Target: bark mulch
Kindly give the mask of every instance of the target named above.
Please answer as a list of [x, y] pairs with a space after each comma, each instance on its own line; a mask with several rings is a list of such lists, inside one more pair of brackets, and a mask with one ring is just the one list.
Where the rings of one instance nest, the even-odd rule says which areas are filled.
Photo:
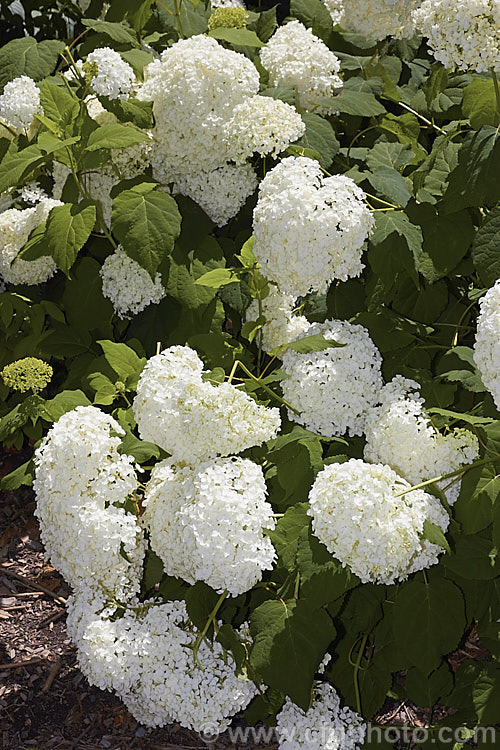
[[[0, 750], [192, 750], [209, 747], [215, 750], [226, 747], [253, 749], [254, 745], [232, 744], [226, 733], [209, 745], [197, 735], [175, 724], [159, 729], [150, 730], [137, 723], [117, 697], [89, 685], [78, 667], [76, 649], [68, 636], [65, 624], [65, 602], [70, 592], [63, 580], [44, 558], [34, 511], [33, 493], [27, 487], [13, 493], [3, 492], [0, 501]], [[447, 710], [437, 707], [432, 710], [416, 707], [408, 701], [388, 699], [376, 719], [381, 724], [423, 727]], [[450, 659], [453, 670], [466, 658], [489, 658], [474, 633]], [[0, 477], [25, 458], [3, 454], [0, 458]], [[259, 744], [259, 750], [276, 750], [277, 745]], [[237, 721], [244, 727], [244, 719]]]

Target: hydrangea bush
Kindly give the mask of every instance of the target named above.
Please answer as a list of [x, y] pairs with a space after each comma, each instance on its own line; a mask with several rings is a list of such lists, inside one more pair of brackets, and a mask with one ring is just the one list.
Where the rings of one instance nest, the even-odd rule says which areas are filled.
[[[136, 718], [150, 727], [176, 721], [197, 731], [226, 729], [236, 712], [276, 727], [280, 750], [369, 747], [365, 726], [390, 697], [457, 710], [446, 722], [471, 728], [498, 722], [500, 490], [500, 90], [500, 13], [497, 0], [346, 1], [291, 0], [289, 18], [237, 0], [103, 3], [70, 4], [72, 38], [21, 36], [0, 47], [0, 441], [9, 448], [32, 449], [33, 457], [0, 481], [6, 491], [33, 484], [45, 554], [73, 588], [67, 620], [84, 674], [92, 683], [117, 693]], [[447, 657], [474, 628], [491, 660], [468, 660], [453, 673]]]

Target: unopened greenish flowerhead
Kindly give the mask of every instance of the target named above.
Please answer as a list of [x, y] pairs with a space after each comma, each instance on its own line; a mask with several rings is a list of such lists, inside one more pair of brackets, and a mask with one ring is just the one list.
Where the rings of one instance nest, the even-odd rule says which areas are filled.
[[244, 8], [238, 7], [219, 7], [221, 8], [216, 8], [210, 17], [208, 24], [209, 31], [218, 28], [234, 28], [238, 29], [245, 28], [248, 14]]
[[53, 370], [51, 366], [45, 362], [37, 358], [31, 357], [26, 357], [5, 366], [0, 373], [5, 384], [12, 389], [22, 393], [30, 390], [34, 393], [37, 393], [44, 389], [51, 379], [53, 374]]

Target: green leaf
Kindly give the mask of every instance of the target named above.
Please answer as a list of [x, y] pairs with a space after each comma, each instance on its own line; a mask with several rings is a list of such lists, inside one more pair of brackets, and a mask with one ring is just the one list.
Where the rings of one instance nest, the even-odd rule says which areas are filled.
[[[420, 226], [423, 236], [422, 254], [419, 265], [419, 270], [429, 283], [433, 284], [440, 279], [447, 277], [463, 258], [469, 249], [475, 233], [475, 229], [468, 212], [460, 212], [456, 214], [441, 215], [436, 212], [435, 208], [428, 204], [421, 204], [413, 207], [410, 212], [411, 219]], [[446, 241], [442, 241], [445, 236]]]
[[114, 371], [124, 383], [127, 381], [131, 382], [135, 385], [146, 363], [146, 358], [140, 358], [132, 348], [123, 343], [117, 343], [110, 341], [101, 340], [97, 342], [103, 350], [105, 359]]
[[197, 286], [198, 285], [214, 289], [218, 289], [229, 284], [232, 284], [238, 281], [238, 277], [231, 269], [223, 268], [217, 268], [211, 270], [197, 278], [194, 282]]
[[238, 29], [234, 28], [229, 28], [219, 27], [208, 32], [207, 36], [217, 39], [217, 40], [227, 42], [235, 46], [245, 46], [259, 48], [265, 46], [263, 42], [259, 38], [255, 32], [245, 28]]
[[460, 576], [467, 579], [488, 580], [496, 578], [500, 571], [500, 566], [495, 557], [496, 550], [491, 541], [477, 536], [460, 536], [455, 540], [454, 547], [454, 553], [443, 560], [444, 564], [447, 570]]
[[290, 7], [290, 15], [299, 20], [307, 27], [312, 29], [313, 34], [320, 37], [324, 42], [328, 42], [330, 36], [332, 31], [332, 19], [325, 5], [319, 0], [291, 0]]
[[320, 155], [320, 163], [324, 168], [328, 168], [331, 164], [340, 147], [333, 128], [331, 124], [325, 119], [315, 114], [302, 114], [301, 116], [306, 126], [306, 131], [296, 145], [311, 149]]
[[308, 503], [299, 503], [288, 508], [283, 517], [279, 519], [274, 530], [269, 532], [269, 536], [275, 548], [280, 559], [280, 564], [291, 572], [296, 569], [296, 559], [298, 547], [298, 540], [303, 530], [308, 528], [310, 524], [310, 519], [307, 513]]
[[85, 200], [77, 204], [66, 204], [52, 208], [46, 221], [43, 236], [37, 234], [33, 242], [28, 243], [20, 256], [26, 260], [33, 260], [44, 255], [49, 255], [54, 258], [57, 265], [67, 276], [79, 252], [85, 244], [96, 222], [96, 207], [93, 201]]
[[451, 554], [451, 549], [445, 536], [440, 527], [433, 523], [427, 519], [424, 520], [422, 537], [431, 543], [438, 545]]
[[97, 372], [88, 374], [88, 381], [91, 388], [95, 391], [94, 404], [105, 405], [111, 405], [119, 395], [115, 384], [102, 372]]
[[76, 117], [79, 111], [80, 105], [76, 96], [68, 91], [67, 88], [58, 85], [48, 80], [41, 82], [40, 89], [40, 102], [43, 108], [44, 115], [55, 123], [59, 128], [63, 128], [71, 123]]
[[412, 149], [407, 145], [396, 142], [383, 142], [376, 143], [374, 147], [368, 151], [366, 158], [366, 163], [369, 169], [373, 171], [382, 166], [391, 167], [397, 170], [401, 170], [412, 160], [414, 155]]
[[22, 486], [32, 486], [35, 470], [34, 464], [32, 458], [30, 460], [22, 464], [12, 471], [4, 476], [0, 481], [0, 490], [7, 491], [13, 491], [20, 488]]
[[154, 185], [150, 183], [142, 183], [122, 192], [113, 200], [112, 217], [112, 230], [128, 255], [146, 269], [153, 279], [162, 260], [172, 252], [175, 241], [179, 235], [181, 226], [181, 217], [174, 198], [166, 193], [153, 191]]
[[[459, 666], [455, 676], [456, 687], [446, 704], [459, 709], [473, 710], [475, 719], [480, 725], [479, 729], [483, 727], [493, 726], [498, 723], [498, 707], [500, 703], [500, 666], [495, 661], [475, 661], [469, 658]], [[477, 747], [485, 747], [481, 742]]]
[[302, 354], [306, 354], [324, 350], [328, 348], [340, 348], [346, 345], [330, 339], [326, 339], [322, 334], [315, 334], [298, 339], [276, 349], [281, 353], [287, 349], [290, 349]]
[[118, 148], [124, 148], [135, 143], [150, 141], [149, 135], [131, 126], [124, 125], [116, 123], [102, 125], [91, 133], [86, 146], [86, 150], [91, 152], [103, 148], [109, 149]]
[[335, 635], [335, 629], [329, 616], [323, 609], [311, 610], [305, 601], [266, 601], [252, 612], [250, 620], [250, 632], [254, 642], [250, 657], [251, 666], [266, 684], [288, 695], [302, 709], [307, 710], [309, 706], [314, 675], [330, 643]]
[[458, 165], [450, 174], [448, 180], [448, 186], [443, 198], [443, 209], [449, 213], [454, 213], [468, 207], [475, 207], [495, 204], [500, 198], [500, 182], [497, 177], [500, 172], [500, 142], [496, 128], [489, 126], [484, 126], [478, 131], [468, 133], [460, 149], [458, 159]]
[[388, 166], [381, 166], [376, 168], [374, 172], [368, 175], [368, 180], [378, 193], [395, 202], [401, 207], [405, 207], [412, 195], [410, 188], [411, 182], [400, 175], [400, 173], [393, 168]]
[[136, 47], [140, 47], [135, 35], [132, 30], [127, 29], [123, 23], [117, 23], [101, 20], [82, 18], [81, 23], [85, 26], [92, 29], [97, 32], [109, 36], [112, 40], [122, 44], [130, 44]]
[[309, 525], [302, 529], [298, 540], [297, 557], [297, 565], [300, 572], [300, 597], [307, 600], [311, 606], [319, 607], [332, 602], [343, 596], [346, 592], [355, 587], [361, 582], [347, 567], [343, 567], [339, 561], [333, 558], [326, 548], [313, 534]]
[[401, 586], [396, 596], [394, 607], [394, 634], [399, 645], [406, 653], [412, 663], [427, 674], [439, 665], [442, 655], [449, 653], [457, 646], [466, 625], [464, 601], [460, 589], [452, 581], [442, 578], [430, 580], [428, 584], [414, 580]]
[[493, 506], [500, 493], [500, 478], [497, 474], [494, 464], [488, 464], [481, 467], [474, 468], [467, 471], [462, 479], [460, 495], [453, 508], [455, 519], [461, 524], [464, 534], [474, 534], [489, 526], [493, 519], [492, 516]]
[[101, 266], [94, 258], [84, 257], [78, 260], [72, 270], [72, 278], [66, 283], [62, 299], [68, 323], [76, 328], [82, 328], [86, 330], [102, 329], [109, 325], [114, 312], [111, 301], [102, 295], [102, 281], [99, 273]]
[[143, 583], [145, 592], [151, 590], [163, 578], [164, 572], [163, 564], [160, 558], [151, 550], [147, 550], [144, 565], [144, 576]]
[[130, 430], [125, 428], [126, 432], [118, 449], [120, 453], [133, 456], [136, 461], [140, 463], [144, 463], [148, 461], [152, 458], [158, 458], [160, 454], [159, 448], [154, 444], [150, 442], [141, 440], [134, 435]]
[[357, 91], [353, 91], [343, 88], [339, 94], [324, 101], [338, 112], [356, 116], [369, 117], [380, 115], [386, 113], [386, 109], [376, 98], [373, 94], [367, 92]]
[[429, 77], [422, 86], [428, 108], [432, 108], [432, 105], [442, 92], [447, 88], [448, 82], [448, 74], [442, 63], [437, 62], [432, 65]]
[[74, 409], [78, 406], [88, 406], [92, 404], [84, 393], [80, 389], [76, 390], [64, 390], [60, 392], [53, 398], [45, 403], [45, 410], [51, 420], [55, 422], [65, 413]]
[[479, 130], [483, 125], [497, 126], [500, 116], [500, 112], [496, 98], [494, 85], [492, 79], [486, 80], [475, 78], [464, 90], [463, 95], [462, 110], [464, 114], [470, 121], [473, 128]]
[[486, 390], [481, 380], [480, 375], [476, 367], [473, 355], [473, 351], [470, 347], [460, 346], [456, 346], [445, 353], [441, 359], [438, 366], [438, 374], [442, 377], [451, 382], [459, 382], [468, 390], [474, 392], [481, 393]]
[[61, 40], [45, 40], [38, 42], [31, 36], [11, 40], [0, 49], [0, 93], [4, 88], [6, 83], [25, 74], [37, 82], [52, 74], [59, 59], [59, 52], [63, 50], [65, 42]]
[[99, 99], [105, 108], [117, 117], [120, 122], [130, 122], [139, 128], [147, 129], [153, 127], [153, 119], [152, 102], [142, 101], [132, 96], [125, 100], [116, 99], [112, 100], [100, 95]]
[[33, 144], [19, 151], [18, 152], [14, 141], [10, 145], [0, 164], [0, 192], [4, 192], [8, 188], [22, 182], [23, 178], [29, 174], [36, 168], [41, 165], [44, 160], [44, 155], [38, 146]]
[[500, 206], [496, 206], [487, 214], [474, 239], [472, 250], [472, 257], [477, 271], [483, 284], [488, 287], [493, 286], [495, 282], [500, 276]]
[[[370, 239], [370, 245], [375, 246], [380, 244], [394, 232], [404, 239], [413, 257], [415, 269], [417, 269], [420, 261], [422, 246], [422, 233], [419, 227], [411, 223], [406, 214], [400, 211], [390, 211], [386, 212], [377, 212], [375, 230]], [[413, 269], [408, 269], [409, 273]]]
[[443, 663], [436, 669], [427, 676], [415, 667], [409, 670], [405, 679], [405, 687], [410, 700], [419, 706], [426, 707], [431, 707], [440, 702], [440, 699], [447, 696], [453, 688], [453, 676], [447, 663]]

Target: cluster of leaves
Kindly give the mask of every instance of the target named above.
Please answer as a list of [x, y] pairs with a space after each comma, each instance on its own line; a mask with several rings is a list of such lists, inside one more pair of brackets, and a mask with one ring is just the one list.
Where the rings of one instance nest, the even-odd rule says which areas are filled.
[[[234, 655], [238, 665], [270, 687], [247, 709], [248, 720], [272, 722], [286, 695], [307, 709], [315, 673], [326, 649], [333, 657], [327, 673], [345, 702], [372, 718], [388, 696], [407, 698], [424, 707], [440, 703], [458, 710], [447, 722], [470, 726], [495, 724], [499, 719], [498, 661], [500, 508], [500, 419], [471, 357], [479, 298], [500, 276], [500, 116], [492, 82], [485, 76], [448, 72], [429, 56], [423, 39], [376, 43], [336, 29], [321, 0], [291, 0], [291, 15], [313, 29], [341, 59], [344, 87], [335, 100], [336, 116], [303, 115], [307, 133], [287, 153], [313, 156], [328, 172], [347, 174], [365, 190], [376, 217], [376, 228], [367, 245], [362, 277], [333, 284], [327, 294], [306, 296], [303, 310], [312, 322], [336, 317], [365, 325], [383, 356], [386, 381], [398, 372], [419, 381], [433, 419], [440, 428], [459, 423], [477, 433], [486, 463], [466, 471], [447, 537], [449, 550], [433, 568], [396, 586], [363, 584], [328, 553], [311, 532], [306, 500], [315, 475], [328, 463], [362, 456], [363, 439], [324, 439], [288, 421], [283, 409], [284, 430], [278, 438], [246, 455], [265, 466], [270, 501], [281, 517], [271, 537], [278, 554], [278, 565], [252, 592], [224, 602], [217, 615], [225, 623], [216, 636]], [[1, 383], [0, 441], [9, 446], [35, 445], [53, 421], [79, 404], [97, 404], [112, 413], [126, 430], [122, 449], [150, 467], [159, 450], [137, 438], [131, 403], [141, 368], [158, 347], [189, 343], [201, 354], [213, 380], [222, 380], [241, 362], [240, 382], [263, 403], [279, 404], [279, 358], [262, 354], [258, 334], [264, 320], [245, 324], [244, 313], [252, 299], [263, 299], [269, 291], [251, 253], [253, 197], [229, 225], [219, 230], [191, 199], [160, 192], [150, 174], [115, 186], [111, 230], [104, 225], [100, 203], [85, 195], [83, 174], [109, 161], [111, 149], [142, 141], [153, 122], [152, 106], [132, 98], [122, 102], [101, 100], [119, 122], [99, 127], [85, 110], [86, 81], [68, 91], [58, 75], [69, 53], [80, 58], [99, 46], [114, 46], [140, 75], [153, 54], [180, 38], [207, 32], [210, 12], [201, 1], [112, 2], [103, 20], [98, 20], [102, 4], [93, 0], [86, 16], [77, 21], [84, 34], [68, 48], [60, 40], [21, 37], [0, 48], [0, 86], [24, 73], [39, 82], [44, 111], [34, 138], [0, 139], [0, 192], [36, 179], [50, 191], [51, 164], [56, 160], [72, 170], [63, 191], [64, 206], [53, 209], [46, 223], [32, 234], [21, 256], [27, 260], [51, 253], [61, 272], [40, 287], [12, 287], [0, 295], [0, 367], [30, 355], [51, 363], [55, 374], [44, 394], [20, 395]], [[167, 296], [129, 321], [119, 321], [102, 293], [98, 269], [115, 242], [152, 275], [160, 270]], [[203, 629], [219, 597], [203, 583], [191, 586], [165, 576], [158, 557], [147, 553], [142, 593], [185, 598], [192, 621]], [[276, 26], [275, 9], [249, 13], [246, 29], [215, 28], [210, 35], [254, 60]], [[474, 625], [492, 660], [464, 662], [454, 674], [446, 657]], [[32, 481], [30, 461], [2, 480], [4, 490]], [[249, 619], [253, 645], [249, 655], [239, 642], [234, 629]], [[262, 69], [262, 92], [295, 103], [295, 90], [269, 87]], [[394, 672], [407, 670], [403, 687], [393, 679]], [[308, 341], [309, 350], [324, 347], [325, 341]]]

